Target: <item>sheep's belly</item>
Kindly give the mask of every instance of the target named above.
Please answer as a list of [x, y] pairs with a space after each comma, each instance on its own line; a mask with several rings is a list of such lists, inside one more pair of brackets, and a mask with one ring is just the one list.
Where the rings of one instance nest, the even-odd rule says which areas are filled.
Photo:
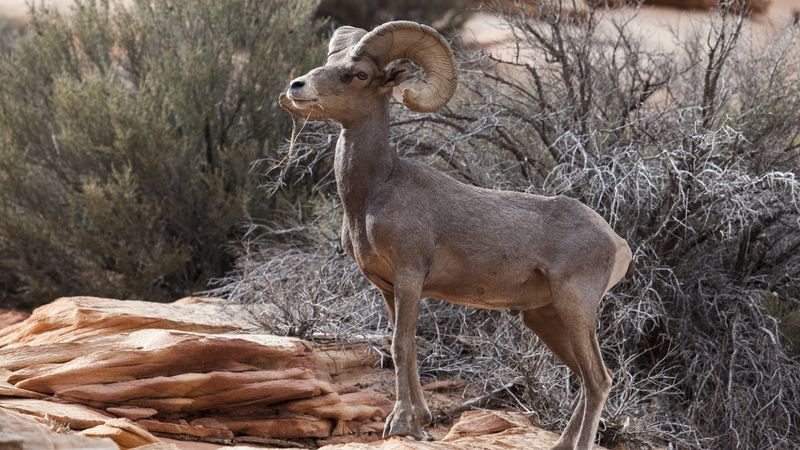
[[516, 309], [521, 310], [537, 308], [545, 305], [551, 302], [548, 280], [541, 271], [533, 270], [523, 279], [499, 276], [489, 278], [475, 277], [435, 281], [426, 285], [423, 291], [423, 296], [462, 305], [488, 309]]
[[518, 249], [510, 249], [494, 248], [490, 251], [465, 251], [459, 248], [440, 245], [437, 249], [423, 287], [423, 295], [453, 303], [489, 309], [516, 309], [523, 310], [541, 307], [551, 302], [549, 280], [534, 259], [526, 256]]

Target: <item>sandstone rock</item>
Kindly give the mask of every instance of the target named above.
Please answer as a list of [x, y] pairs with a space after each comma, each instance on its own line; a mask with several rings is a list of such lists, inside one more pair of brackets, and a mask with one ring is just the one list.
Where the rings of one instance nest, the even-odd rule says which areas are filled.
[[151, 444], [157, 444], [161, 442], [154, 436], [141, 427], [129, 420], [123, 419], [110, 419], [103, 424], [85, 430], [79, 433], [84, 436], [98, 438], [108, 438], [112, 440], [123, 450], [135, 448]]
[[383, 417], [389, 416], [394, 406], [394, 402], [389, 400], [383, 395], [373, 390], [367, 389], [340, 395], [341, 399], [345, 404], [352, 405], [366, 405], [380, 408], [384, 412]]
[[339, 435], [318, 439], [317, 444], [322, 448], [328, 448], [334, 446], [345, 446], [342, 448], [348, 448], [346, 444], [364, 444], [378, 441], [381, 439], [379, 434], [361, 434], [359, 435], [353, 435], [347, 436]]
[[51, 421], [70, 428], [74, 430], [81, 430], [104, 424], [106, 420], [114, 417], [83, 405], [63, 403], [33, 399], [14, 399], [0, 398], [0, 409], [11, 410], [20, 413], [41, 418], [46, 418]]
[[[340, 395], [334, 391], [325, 395], [286, 403], [274, 406], [277, 410], [282, 412], [303, 413], [323, 418], [335, 419], [342, 421], [379, 419], [385, 418], [391, 410], [387, 411], [373, 404], [379, 403], [384, 406], [391, 403], [381, 395], [376, 393], [358, 393], [363, 395], [355, 396], [351, 394]], [[376, 400], [375, 397], [382, 397], [383, 400]]]
[[[178, 440], [161, 437], [161, 444], [152, 444], [134, 449], [137, 450], [264, 450], [265, 446], [260, 445], [254, 446], [243, 444], [239, 444], [231, 446], [193, 441]], [[279, 450], [273, 447], [278, 447], [282, 450], [308, 450], [305, 448], [290, 448], [289, 442], [282, 442], [280, 447], [277, 445], [269, 445], [265, 447], [274, 450]]]
[[[187, 450], [188, 447], [177, 447], [177, 446], [160, 442], [161, 443], [148, 444], [148, 445], [136, 447], [134, 450]], [[218, 447], [210, 447], [215, 450], [223, 449], [223, 447], [216, 446]], [[224, 449], [227, 450], [227, 448]]]
[[[0, 409], [11, 409], [30, 415], [48, 418], [89, 435], [112, 437], [125, 449], [156, 432], [160, 436], [180, 436], [217, 443], [246, 439], [274, 440], [320, 438], [353, 433], [363, 440], [375, 439], [393, 403], [381, 394], [343, 383], [371, 370], [379, 358], [367, 343], [315, 345], [297, 338], [245, 333], [236, 321], [225, 317], [215, 299], [187, 298], [168, 304], [77, 297], [58, 300], [37, 310], [29, 319], [0, 332], [0, 394], [15, 398], [0, 399]], [[135, 421], [116, 419], [111, 417], [124, 417]]]
[[[439, 442], [420, 442], [404, 438], [395, 438], [369, 443], [357, 443], [353, 442], [339, 445], [326, 445], [319, 450], [415, 450], [419, 449], [444, 450], [461, 450], [465, 449], [498, 450], [520, 449], [533, 450], [548, 450], [559, 440], [557, 434], [534, 427], [525, 416], [517, 412], [478, 410], [464, 413], [445, 439]], [[603, 450], [601, 446], [594, 446], [594, 450]]]
[[172, 402], [172, 406], [162, 406], [161, 412], [190, 412], [223, 408], [229, 406], [266, 405], [294, 399], [317, 396], [332, 389], [326, 383], [312, 379], [313, 373], [307, 369], [289, 369], [272, 371], [255, 371], [239, 373], [214, 372], [206, 373], [189, 373], [168, 377], [155, 377], [123, 382], [56, 388], [55, 392], [59, 397], [72, 399], [79, 402], [92, 401], [143, 406], [139, 399], [165, 399]]
[[43, 398], [47, 395], [33, 391], [24, 390], [17, 387], [7, 381], [12, 372], [8, 370], [0, 369], [0, 396], [4, 396], [26, 398]]
[[15, 371], [22, 369], [47, 365], [54, 366], [100, 350], [108, 348], [120, 340], [120, 335], [109, 338], [101, 338], [85, 343], [61, 343], [25, 346], [14, 348], [4, 348], [0, 345], [0, 367], [8, 370]]
[[[47, 355], [52, 346], [43, 349], [33, 346], [0, 349], [0, 368], [19, 367], [15, 355], [20, 351], [29, 353], [26, 360], [30, 366], [16, 371], [8, 380], [20, 388], [51, 394], [57, 391], [78, 386], [163, 376], [169, 377], [182, 374], [209, 371], [241, 371], [255, 369], [275, 370], [292, 367], [313, 366], [313, 345], [299, 339], [269, 335], [221, 334], [209, 334], [170, 330], [150, 329], [89, 342], [85, 351], [75, 348], [72, 359], [59, 364], [43, 363], [52, 359]], [[6, 364], [9, 359], [15, 364]], [[36, 360], [35, 355], [42, 356]]]
[[106, 408], [106, 411], [114, 416], [126, 418], [134, 420], [139, 419], [151, 417], [157, 414], [159, 412], [157, 410], [150, 408], [146, 408], [128, 407], [122, 406], [120, 407], [110, 407]]
[[107, 299], [91, 297], [66, 297], [37, 308], [27, 320], [0, 330], [0, 346], [18, 346], [22, 345], [72, 342], [104, 335], [113, 335], [148, 328], [157, 328], [214, 333], [241, 331], [246, 328], [240, 320], [234, 320], [220, 313], [220, 301], [198, 302], [192, 303], [184, 299], [171, 304], [164, 304], [140, 301]]
[[501, 432], [513, 428], [519, 428], [523, 429], [531, 426], [529, 419], [525, 416], [517, 412], [476, 410], [465, 412], [442, 440], [443, 442], [452, 441], [471, 436], [482, 436]]
[[15, 310], [9, 309], [0, 308], [0, 330], [14, 324], [22, 321], [28, 318], [30, 314]]
[[0, 409], [0, 448], [4, 450], [119, 450], [118, 446], [110, 439], [104, 439], [90, 438], [73, 434], [54, 433], [46, 426], [36, 422], [29, 416], [5, 409]]
[[232, 431], [226, 426], [220, 422], [215, 420], [214, 422], [219, 424], [219, 426], [211, 427], [194, 424], [189, 424], [185, 421], [173, 422], [160, 421], [148, 419], [138, 421], [138, 423], [150, 432], [163, 433], [178, 435], [186, 435], [198, 438], [213, 438], [225, 441], [229, 441], [233, 439], [234, 435]]
[[368, 343], [350, 343], [346, 344], [338, 343], [339, 344], [316, 345], [317, 350], [314, 354], [316, 365], [341, 381], [347, 381], [373, 369], [380, 360], [380, 358]]
[[306, 415], [287, 415], [273, 417], [253, 418], [239, 418], [219, 417], [215, 418], [234, 432], [255, 436], [282, 439], [292, 439], [314, 437], [323, 437], [330, 436], [333, 430], [333, 421]]
[[193, 426], [200, 426], [208, 428], [227, 429], [227, 427], [223, 424], [217, 420], [211, 417], [203, 417], [196, 419], [192, 420], [190, 424]]
[[[392, 377], [388, 371], [377, 373], [373, 367], [379, 359], [367, 343], [316, 345], [296, 338], [244, 333], [238, 322], [220, 312], [218, 300], [189, 297], [168, 305], [78, 297], [60, 300], [38, 309], [29, 319], [0, 331], [0, 417], [21, 414], [83, 432], [87, 436], [111, 437], [115, 442], [95, 439], [71, 448], [135, 448], [139, 450], [218, 450], [225, 443], [289, 446], [291, 439], [315, 439], [317, 444], [348, 443], [327, 448], [463, 449], [549, 448], [557, 441], [557, 435], [533, 427], [522, 414], [508, 412], [478, 411], [466, 413], [441, 442], [419, 442], [397, 439], [368, 443], [379, 438], [393, 403], [384, 394], [362, 387], [366, 381], [388, 388]], [[39, 430], [38, 447], [20, 447], [18, 434], [13, 448], [0, 441], [0, 449], [63, 448], [51, 445], [47, 433]], [[425, 385], [429, 392], [465, 388], [459, 381], [445, 381]], [[164, 441], [163, 436], [188, 438], [207, 442]], [[78, 435], [68, 439], [86, 439]]]

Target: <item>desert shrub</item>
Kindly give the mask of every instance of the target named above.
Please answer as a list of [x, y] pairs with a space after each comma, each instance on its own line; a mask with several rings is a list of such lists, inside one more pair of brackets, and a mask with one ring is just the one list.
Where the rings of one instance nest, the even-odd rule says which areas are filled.
[[13, 42], [23, 27], [18, 21], [10, 18], [0, 17], [0, 51], [8, 51], [12, 46]]
[[[750, 41], [744, 16], [724, 14], [682, 41], [675, 54], [643, 48], [628, 21], [603, 18], [595, 8], [580, 17], [565, 15], [557, 2], [531, 17], [521, 13], [505, 16], [516, 46], [505, 55], [467, 55], [462, 62], [458, 97], [436, 115], [420, 115], [395, 107], [391, 141], [400, 154], [421, 159], [469, 183], [490, 187], [575, 197], [597, 210], [632, 245], [637, 269], [633, 279], [610, 292], [602, 304], [599, 334], [604, 357], [616, 380], [601, 423], [600, 442], [645, 448], [668, 443], [677, 448], [791, 448], [800, 438], [800, 363], [787, 354], [790, 333], [795, 333], [800, 279], [800, 185], [796, 177], [800, 154], [800, 52], [797, 28], [780, 29], [767, 43]], [[382, 346], [389, 331], [379, 293], [370, 287], [337, 245], [340, 213], [327, 169], [337, 132], [330, 124], [307, 123], [294, 148], [292, 159], [274, 169], [269, 189], [276, 193], [295, 183], [315, 182], [319, 189], [315, 205], [296, 209], [295, 220], [281, 224], [258, 224], [233, 273], [219, 281], [215, 293], [243, 303], [269, 306], [264, 318], [277, 331], [311, 337], [368, 338]], [[426, 300], [417, 326], [420, 366], [425, 375], [463, 378], [495, 394], [493, 402], [523, 409], [544, 426], [561, 430], [578, 389], [574, 379], [514, 316]]]
[[272, 207], [258, 192], [258, 172], [251, 169], [251, 161], [274, 154], [290, 121], [276, 105], [277, 96], [293, 72], [303, 71], [324, 55], [324, 45], [312, 31], [319, 27], [312, 17], [318, 2], [281, 0], [267, 2], [206, 0], [187, 2], [136, 0], [125, 7], [102, 0], [80, 0], [66, 16], [37, 5], [29, 18], [27, 32], [0, 61], [0, 232], [0, 299], [10, 303], [33, 305], [51, 300], [55, 296], [81, 293], [122, 297], [173, 298], [204, 286], [206, 280], [229, 269], [232, 257], [224, 246], [242, 236], [237, 226], [250, 217], [268, 217]]

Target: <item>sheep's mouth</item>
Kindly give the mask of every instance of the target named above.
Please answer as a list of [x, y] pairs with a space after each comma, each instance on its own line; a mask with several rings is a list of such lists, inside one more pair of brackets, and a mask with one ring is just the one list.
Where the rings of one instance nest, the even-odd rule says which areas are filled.
[[297, 99], [289, 97], [287, 94], [283, 93], [279, 95], [279, 104], [281, 108], [293, 115], [307, 119], [316, 119], [320, 118], [319, 113], [322, 109], [317, 102], [318, 99]]
[[316, 103], [319, 100], [315, 98], [313, 99], [305, 99], [293, 97], [289, 95], [286, 96], [297, 106], [305, 106]]

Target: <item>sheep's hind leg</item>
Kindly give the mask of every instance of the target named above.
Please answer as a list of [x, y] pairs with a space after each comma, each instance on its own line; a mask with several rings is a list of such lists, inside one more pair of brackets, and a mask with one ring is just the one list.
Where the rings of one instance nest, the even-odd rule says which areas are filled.
[[553, 303], [544, 308], [553, 308], [545, 310], [536, 310], [531, 315], [540, 314], [539, 318], [527, 317], [536, 332], [542, 339], [570, 369], [580, 377], [583, 392], [582, 399], [574, 413], [556, 448], [575, 448], [579, 450], [590, 450], [594, 442], [601, 413], [611, 388], [611, 378], [606, 368], [597, 342], [595, 329], [597, 317], [597, 306], [600, 296], [588, 291], [573, 287], [554, 290]]
[[[552, 303], [536, 309], [522, 311], [523, 321], [540, 339], [575, 375], [580, 377], [580, 370], [572, 350], [570, 341], [563, 338], [565, 327], [556, 311]], [[584, 410], [584, 389], [581, 387], [577, 404], [566, 427], [562, 433], [557, 443], [551, 450], [569, 450], [574, 449], [579, 437]]]

